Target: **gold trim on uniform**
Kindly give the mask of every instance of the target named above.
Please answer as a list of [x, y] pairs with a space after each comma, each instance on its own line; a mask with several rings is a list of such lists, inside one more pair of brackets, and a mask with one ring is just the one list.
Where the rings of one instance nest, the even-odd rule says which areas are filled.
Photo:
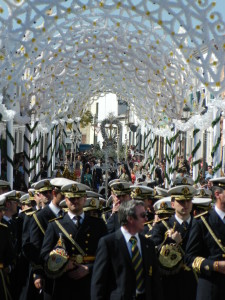
[[192, 264], [192, 268], [198, 273], [200, 273], [201, 266], [202, 262], [206, 259], [205, 258], [201, 257], [196, 257]]
[[86, 191], [80, 191], [79, 193], [67, 192], [65, 192], [63, 193], [65, 197], [70, 198], [77, 198], [81, 197], [86, 196]]

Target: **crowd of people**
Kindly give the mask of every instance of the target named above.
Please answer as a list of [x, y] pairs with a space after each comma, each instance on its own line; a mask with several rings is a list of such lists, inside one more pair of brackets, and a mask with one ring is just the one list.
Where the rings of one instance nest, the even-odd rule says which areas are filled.
[[[5, 180], [0, 181], [0, 299], [27, 300], [90, 299], [94, 300], [121, 299], [164, 299], [171, 298], [177, 300], [224, 299], [225, 268], [225, 177], [213, 178], [210, 165], [203, 182], [196, 186], [191, 176], [191, 164], [180, 157], [178, 161], [178, 170], [176, 178], [169, 189], [165, 189], [165, 160], [157, 161], [153, 176], [149, 171], [149, 166], [144, 164], [143, 160], [130, 155], [127, 162], [115, 163], [111, 157], [107, 163], [89, 154], [79, 153], [73, 165], [67, 160], [63, 169], [59, 162], [57, 171], [52, 178], [46, 178], [44, 171], [42, 179], [32, 183], [31, 187], [22, 191], [12, 190], [9, 183]], [[24, 175], [23, 162], [19, 161], [17, 171]]]

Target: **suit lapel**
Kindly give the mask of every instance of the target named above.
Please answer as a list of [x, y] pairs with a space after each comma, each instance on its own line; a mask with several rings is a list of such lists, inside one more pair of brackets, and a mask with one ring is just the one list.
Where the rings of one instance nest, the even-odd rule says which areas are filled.
[[132, 263], [129, 251], [128, 250], [126, 242], [124, 237], [121, 231], [121, 229], [118, 229], [115, 233], [116, 244], [117, 252], [121, 254], [122, 258], [127, 262], [128, 266], [129, 264], [132, 268]]
[[150, 252], [149, 245], [145, 242], [145, 238], [141, 235], [139, 234], [140, 241], [141, 247], [142, 257], [143, 261], [143, 265], [145, 272], [145, 274], [151, 275], [149, 273], [153, 272], [152, 271], [151, 267], [152, 265]]
[[73, 237], [76, 237], [78, 230], [76, 226], [71, 219], [67, 213], [63, 218], [62, 221], [62, 226], [66, 228], [65, 229], [69, 232], [67, 233], [72, 234]]
[[213, 227], [213, 230], [216, 236], [221, 240], [223, 245], [225, 245], [225, 225], [217, 213], [213, 210], [211, 210], [209, 218], [209, 223], [210, 227], [212, 223]]

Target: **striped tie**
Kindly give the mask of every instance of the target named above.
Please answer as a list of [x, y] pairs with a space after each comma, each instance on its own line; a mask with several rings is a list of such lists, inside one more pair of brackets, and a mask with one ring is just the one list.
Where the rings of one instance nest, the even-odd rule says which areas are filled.
[[131, 251], [132, 253], [132, 263], [135, 271], [136, 279], [136, 291], [140, 292], [144, 292], [144, 284], [143, 267], [143, 263], [142, 258], [139, 251], [137, 244], [137, 240], [135, 236], [130, 237], [130, 241], [132, 245]]

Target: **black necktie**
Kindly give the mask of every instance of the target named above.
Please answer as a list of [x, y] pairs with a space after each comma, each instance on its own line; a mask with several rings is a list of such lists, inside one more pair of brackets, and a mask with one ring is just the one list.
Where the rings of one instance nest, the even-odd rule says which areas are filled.
[[141, 255], [139, 249], [137, 245], [137, 240], [135, 236], [130, 237], [130, 241], [132, 245], [131, 251], [132, 253], [132, 264], [135, 271], [136, 281], [136, 291], [141, 292], [145, 291], [144, 290], [144, 282], [143, 267], [143, 263]]
[[182, 224], [183, 229], [186, 230], [187, 230], [188, 226], [188, 222], [187, 221], [183, 221]]
[[64, 216], [64, 211], [62, 210], [60, 210], [57, 215], [57, 217]]
[[82, 219], [80, 215], [76, 216], [75, 215], [73, 219], [76, 221], [75, 223], [78, 229], [80, 227], [81, 223], [81, 219]]

